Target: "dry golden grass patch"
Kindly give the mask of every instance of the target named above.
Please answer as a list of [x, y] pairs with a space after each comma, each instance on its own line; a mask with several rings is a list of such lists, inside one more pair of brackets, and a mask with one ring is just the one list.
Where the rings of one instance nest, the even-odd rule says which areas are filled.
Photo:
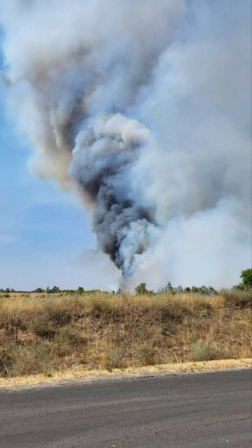
[[143, 366], [174, 364], [219, 360], [251, 358], [251, 292], [224, 292], [220, 295], [211, 297], [196, 295], [175, 295], [163, 294], [151, 296], [134, 296], [127, 294], [120, 296], [99, 293], [78, 295], [59, 294], [55, 295], [37, 294], [14, 295], [10, 297], [0, 296], [0, 377], [7, 378], [38, 374], [55, 376], [59, 372], [76, 369], [81, 371], [102, 370], [110, 371], [117, 369], [139, 368]]

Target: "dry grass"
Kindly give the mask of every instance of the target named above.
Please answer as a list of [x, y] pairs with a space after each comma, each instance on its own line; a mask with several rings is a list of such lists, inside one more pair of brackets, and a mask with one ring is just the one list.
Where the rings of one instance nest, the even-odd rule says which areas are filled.
[[0, 378], [0, 389], [4, 389], [16, 387], [20, 388], [41, 385], [53, 385], [71, 381], [92, 382], [102, 380], [113, 380], [127, 378], [157, 376], [194, 373], [215, 372], [220, 372], [225, 370], [244, 369], [251, 368], [252, 364], [252, 359], [233, 359], [229, 360], [218, 360], [199, 362], [192, 362], [172, 364], [165, 364], [153, 366], [137, 367], [130, 367], [126, 369], [100, 370], [87, 371], [80, 366], [73, 367], [62, 371], [56, 371], [52, 374], [37, 374], [28, 376]]
[[224, 292], [220, 295], [211, 297], [195, 295], [178, 295], [132, 296], [128, 294], [114, 296], [100, 293], [80, 296], [74, 295], [15, 295], [8, 297], [0, 296], [0, 376], [4, 378], [37, 374], [54, 375], [67, 369], [104, 370], [135, 368], [143, 366], [186, 363], [187, 362], [250, 358], [251, 354], [250, 336], [251, 332], [251, 292]]

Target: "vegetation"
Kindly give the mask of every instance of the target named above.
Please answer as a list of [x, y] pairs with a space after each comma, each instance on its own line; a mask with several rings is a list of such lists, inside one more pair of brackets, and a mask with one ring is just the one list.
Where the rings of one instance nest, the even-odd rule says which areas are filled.
[[232, 358], [238, 359], [251, 356], [250, 336], [251, 332], [252, 286], [252, 268], [241, 272], [241, 283], [230, 290], [217, 291], [211, 287], [173, 287], [170, 282], [156, 293], [147, 289], [146, 284], [142, 283], [136, 287], [134, 296], [120, 289], [112, 294], [98, 290], [86, 291], [81, 286], [76, 290], [61, 290], [56, 286], [44, 289], [38, 287], [33, 293], [19, 292], [9, 288], [0, 290], [0, 354], [0, 377], [8, 377], [41, 373], [49, 376], [54, 371], [80, 365], [86, 370], [93, 369], [108, 369], [157, 364]]
[[[159, 289], [157, 293], [151, 290], [147, 290], [146, 283], [142, 283], [135, 288], [135, 293], [138, 295], [142, 295], [169, 294], [173, 295], [180, 294], [198, 294], [210, 296], [217, 295], [218, 291], [211, 286], [207, 287], [206, 286], [196, 287], [196, 286], [181, 288], [183, 286], [173, 287], [170, 282], [164, 287]], [[62, 290], [57, 286], [52, 287], [54, 288], [47, 287], [46, 290], [40, 287], [31, 292], [41, 294], [47, 293], [48, 294], [87, 294], [100, 293], [100, 290], [86, 290], [80, 285], [77, 290]], [[239, 285], [235, 285], [232, 289], [247, 290], [252, 288], [252, 269], [242, 270], [240, 277], [242, 281]], [[16, 291], [13, 289], [8, 288], [4, 289], [0, 289], [0, 292], [9, 294], [14, 292], [21, 293], [27, 293], [27, 291]], [[125, 293], [125, 289], [120, 287], [117, 292], [113, 291], [112, 294], [121, 295]], [[103, 294], [108, 294], [107, 292], [103, 291]]]
[[244, 290], [245, 289], [252, 288], [252, 269], [246, 269], [248, 270], [243, 270], [241, 273], [240, 278], [242, 278], [242, 283], [239, 284], [239, 288]]
[[137, 295], [143, 295], [150, 294], [150, 290], [149, 292], [146, 287], [146, 283], [141, 283], [140, 285], [135, 288], [135, 291]]
[[80, 288], [73, 293], [54, 293], [12, 294], [0, 296], [0, 376], [9, 377], [39, 373], [47, 375], [75, 366], [82, 366], [84, 370], [122, 368], [157, 364], [232, 358], [247, 358], [251, 356], [250, 338], [251, 332], [251, 310], [252, 298], [251, 289], [223, 291], [211, 296], [197, 292], [193, 293], [174, 293], [171, 288], [159, 294], [151, 295], [142, 287], [140, 292], [134, 296], [127, 293], [120, 295], [97, 292], [87, 293]]

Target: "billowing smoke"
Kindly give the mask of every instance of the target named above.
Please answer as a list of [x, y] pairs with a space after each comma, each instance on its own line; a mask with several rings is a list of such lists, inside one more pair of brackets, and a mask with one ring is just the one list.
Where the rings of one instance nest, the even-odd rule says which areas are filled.
[[87, 129], [80, 131], [76, 138], [70, 170], [71, 177], [77, 184], [77, 188], [81, 189], [94, 201], [95, 205], [93, 216], [93, 228], [96, 234], [99, 246], [105, 253], [109, 254], [111, 259], [122, 271], [125, 276], [130, 274], [135, 255], [144, 253], [148, 246], [148, 241], [151, 224], [154, 220], [154, 214], [150, 207], [141, 206], [141, 201], [132, 195], [130, 184], [131, 170], [136, 163], [139, 150], [148, 144], [149, 132], [135, 120], [129, 119], [119, 114], [114, 114], [109, 116], [102, 116], [88, 123]]
[[210, 283], [216, 286], [228, 285], [237, 280], [238, 272], [250, 265], [251, 215], [251, 119], [250, 0], [245, 0], [238, 5], [236, 0], [105, 0], [0, 0], [1, 19], [5, 32], [6, 79], [10, 87], [10, 106], [21, 129], [25, 131], [34, 152], [29, 164], [33, 172], [42, 178], [53, 179], [62, 190], [76, 193], [85, 207], [93, 214], [93, 230], [97, 236], [98, 247], [109, 256], [131, 285], [145, 280], [153, 289], [170, 280], [178, 283], [195, 284]]

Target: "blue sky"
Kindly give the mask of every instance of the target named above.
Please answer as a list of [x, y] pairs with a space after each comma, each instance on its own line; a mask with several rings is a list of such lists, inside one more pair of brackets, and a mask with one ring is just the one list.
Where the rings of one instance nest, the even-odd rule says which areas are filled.
[[[95, 248], [95, 239], [90, 230], [90, 224], [87, 216], [73, 197], [59, 192], [52, 183], [39, 180], [30, 174], [27, 168], [27, 161], [29, 157], [29, 148], [24, 146], [24, 141], [15, 128], [15, 124], [8, 115], [6, 104], [7, 89], [2, 79], [0, 79], [0, 158], [1, 162], [0, 181], [0, 207], [1, 211], [0, 230], [0, 288], [8, 287], [17, 289], [30, 290], [39, 286], [44, 287], [57, 285], [63, 288], [74, 288], [82, 285], [87, 288], [95, 286], [95, 282], [89, 277], [87, 262], [81, 261], [83, 250]], [[1, 70], [3, 67], [3, 58], [0, 52], [0, 58]]]

